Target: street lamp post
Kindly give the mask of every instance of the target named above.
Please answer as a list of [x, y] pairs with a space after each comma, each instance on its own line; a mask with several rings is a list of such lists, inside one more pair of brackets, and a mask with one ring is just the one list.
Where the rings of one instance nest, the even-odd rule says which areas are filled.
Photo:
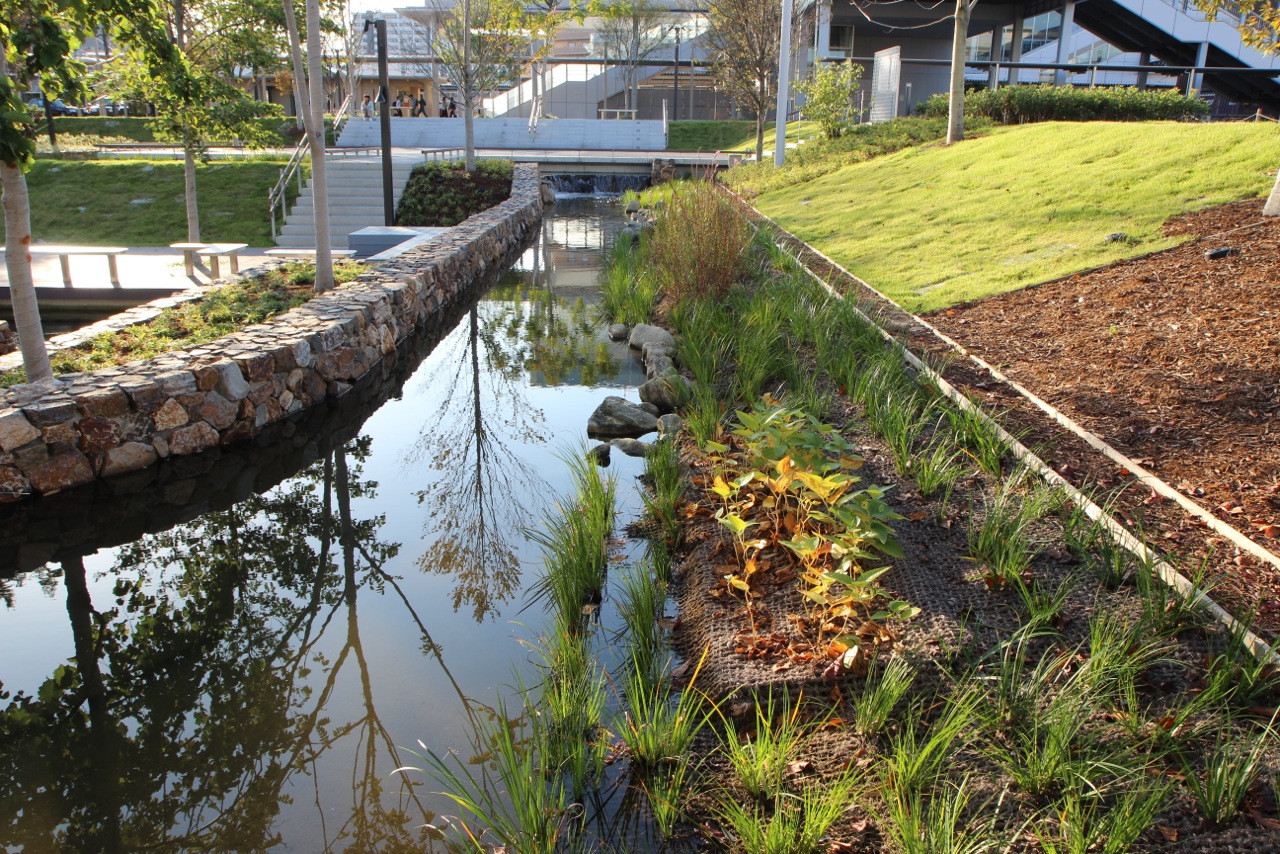
[[792, 21], [793, 0], [783, 0], [780, 40], [776, 115], [775, 148], [774, 162], [776, 167], [783, 166], [785, 158], [785, 141], [790, 82], [791, 29]]
[[677, 25], [672, 27], [675, 33], [674, 81], [673, 88], [673, 105], [672, 120], [679, 120], [679, 57], [680, 41], [682, 26]]
[[379, 92], [376, 100], [380, 105], [380, 128], [384, 206], [384, 225], [391, 226], [395, 223], [393, 168], [391, 153], [391, 122], [389, 94], [388, 52], [385, 20], [374, 20], [366, 19], [363, 27], [366, 33], [372, 25], [375, 31], [379, 79]]

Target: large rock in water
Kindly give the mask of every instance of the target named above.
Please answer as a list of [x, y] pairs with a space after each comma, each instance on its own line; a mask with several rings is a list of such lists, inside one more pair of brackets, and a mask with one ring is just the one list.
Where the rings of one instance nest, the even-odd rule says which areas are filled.
[[590, 416], [588, 423], [588, 433], [592, 435], [619, 437], [637, 437], [656, 430], [657, 426], [656, 417], [638, 406], [620, 397], [608, 396]]
[[675, 347], [675, 341], [671, 333], [660, 327], [648, 324], [638, 324], [632, 329], [629, 340], [629, 347], [643, 351], [645, 344], [656, 343], [664, 344], [674, 351]]

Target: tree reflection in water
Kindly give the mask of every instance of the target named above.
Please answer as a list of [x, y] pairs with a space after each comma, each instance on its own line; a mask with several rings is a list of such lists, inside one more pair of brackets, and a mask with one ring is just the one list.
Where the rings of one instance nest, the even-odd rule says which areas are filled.
[[[357, 602], [361, 588], [400, 599], [419, 631], [423, 648], [447, 670], [440, 651], [385, 564], [400, 548], [376, 537], [384, 518], [353, 519], [350, 499], [372, 496], [378, 484], [360, 479], [360, 464], [370, 451], [367, 437], [336, 451], [281, 488], [124, 548], [118, 553], [113, 601], [93, 603], [83, 558], [64, 559], [60, 570], [75, 653], [32, 694], [5, 695], [0, 723], [0, 849], [32, 851], [250, 851], [280, 843], [275, 825], [281, 808], [301, 786], [297, 775], [310, 776], [325, 850], [422, 852], [432, 846], [426, 826], [433, 818], [412, 782], [391, 775], [404, 762], [376, 708], [371, 674], [361, 641]], [[353, 756], [351, 808], [331, 827], [332, 804], [322, 804], [318, 762], [328, 754]], [[360, 685], [361, 712], [351, 720], [332, 721], [330, 703], [344, 671]]]
[[617, 371], [617, 363], [599, 337], [600, 319], [592, 319], [582, 299], [571, 300], [557, 294], [541, 260], [548, 254], [536, 243], [531, 287], [516, 273], [506, 275], [469, 314], [465, 334], [451, 337], [434, 356], [435, 369], [424, 381], [447, 391], [440, 406], [407, 456], [406, 465], [425, 463], [439, 474], [436, 484], [415, 494], [427, 513], [423, 536], [431, 544], [418, 559], [419, 568], [454, 578], [453, 608], [469, 607], [477, 623], [494, 615], [520, 588], [520, 563], [516, 545], [530, 521], [524, 496], [544, 496], [548, 485], [508, 442], [533, 443], [544, 439], [545, 414], [528, 400], [529, 385], [593, 384]]

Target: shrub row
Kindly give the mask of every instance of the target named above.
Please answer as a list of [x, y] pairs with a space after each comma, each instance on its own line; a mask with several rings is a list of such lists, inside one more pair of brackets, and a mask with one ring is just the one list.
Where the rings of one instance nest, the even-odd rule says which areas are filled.
[[[1185, 96], [1173, 90], [1139, 89], [1135, 87], [1087, 88], [1047, 85], [1017, 85], [994, 90], [986, 89], [966, 93], [965, 116], [987, 118], [1007, 125], [1047, 121], [1149, 121], [1153, 120], [1192, 121], [1207, 118], [1209, 105], [1197, 98]], [[948, 112], [948, 93], [938, 93], [919, 105], [918, 114], [929, 117], [945, 117]]]
[[510, 196], [513, 170], [513, 162], [505, 160], [478, 160], [475, 173], [467, 173], [461, 161], [432, 161], [415, 166], [397, 209], [396, 220], [398, 225], [424, 227], [453, 226], [473, 215], [500, 203]]

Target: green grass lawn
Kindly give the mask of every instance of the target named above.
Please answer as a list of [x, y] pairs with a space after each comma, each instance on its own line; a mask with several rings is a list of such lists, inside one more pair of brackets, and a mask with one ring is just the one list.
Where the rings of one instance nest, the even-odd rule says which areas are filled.
[[[677, 151], [755, 151], [755, 121], [683, 121], [669, 123], [668, 150]], [[821, 133], [816, 121], [796, 121], [788, 123], [786, 140], [793, 143], [802, 138], [816, 137]], [[765, 124], [765, 149], [773, 149], [775, 124], [771, 122]]]
[[[79, 117], [60, 117], [55, 120], [55, 132], [59, 134], [94, 135], [106, 137], [118, 137], [137, 142], [156, 142], [152, 126], [153, 119], [138, 117], [117, 117], [83, 116]], [[273, 144], [287, 147], [296, 144], [296, 139], [289, 139], [279, 132], [282, 127], [294, 120], [290, 118], [280, 117], [268, 117], [254, 120], [261, 128], [274, 136]]]
[[[1017, 288], [1179, 243], [1160, 234], [1161, 223], [1178, 213], [1265, 194], [1274, 180], [1266, 172], [1280, 164], [1280, 128], [1270, 123], [1191, 124], [1153, 123], [1049, 123], [1000, 128], [955, 146], [929, 145], [909, 149], [760, 194], [755, 203], [763, 212], [911, 310], [926, 311]], [[1104, 238], [1115, 231], [1128, 234], [1129, 243], [1105, 243]]]
[[[93, 245], [164, 246], [186, 238], [182, 162], [176, 161], [115, 160], [105, 161], [81, 161], [40, 159], [28, 175], [33, 238], [49, 242]], [[196, 167], [202, 239], [212, 242], [243, 242], [255, 246], [272, 246], [267, 208], [268, 193], [276, 181], [284, 161], [215, 161]]]

